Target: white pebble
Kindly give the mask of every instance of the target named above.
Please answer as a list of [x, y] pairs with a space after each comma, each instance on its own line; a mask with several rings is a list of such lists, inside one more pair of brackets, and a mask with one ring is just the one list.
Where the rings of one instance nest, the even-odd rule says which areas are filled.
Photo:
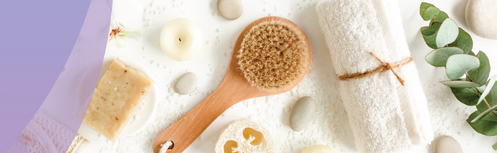
[[307, 96], [300, 99], [294, 105], [290, 118], [290, 125], [292, 129], [296, 131], [300, 131], [307, 127], [308, 124], [312, 121], [313, 117], [313, 112], [315, 111], [314, 100], [310, 97]]
[[186, 73], [180, 77], [175, 85], [175, 90], [178, 94], [185, 95], [193, 92], [195, 89], [198, 83], [198, 81], [197, 77], [194, 73], [190, 72]]
[[460, 145], [454, 138], [447, 136], [440, 136], [440, 137], [436, 139], [432, 146], [434, 153], [463, 153], [462, 149]]
[[243, 11], [243, 5], [241, 0], [218, 0], [217, 7], [219, 14], [224, 18], [230, 20], [234, 20], [238, 18], [242, 15]]
[[497, 39], [497, 20], [494, 19], [497, 15], [497, 0], [469, 0], [466, 8], [465, 17], [466, 22], [469, 28], [477, 35], [486, 38]]

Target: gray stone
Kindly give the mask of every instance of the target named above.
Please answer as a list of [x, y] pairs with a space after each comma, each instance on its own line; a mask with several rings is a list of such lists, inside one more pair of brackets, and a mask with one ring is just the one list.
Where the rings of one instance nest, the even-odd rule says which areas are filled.
[[241, 0], [218, 0], [217, 4], [217, 8], [220, 15], [224, 18], [230, 20], [234, 20], [238, 18], [242, 15], [243, 11], [243, 5]]
[[198, 82], [197, 76], [193, 73], [191, 72], [187, 72], [189, 73], [186, 73], [178, 79], [177, 83], [175, 84], [174, 89], [178, 94], [182, 94], [183, 95], [188, 94], [193, 92], [197, 86]]
[[449, 136], [441, 136], [435, 140], [432, 145], [433, 151], [435, 153], [463, 153], [462, 147], [460, 145], [455, 139]]
[[312, 121], [313, 117], [313, 113], [315, 110], [314, 100], [310, 97], [306, 96], [298, 100], [294, 105], [290, 118], [290, 125], [292, 129], [296, 131], [300, 131], [307, 127], [310, 122]]
[[493, 39], [497, 39], [497, 0], [469, 0], [466, 8], [465, 15], [465, 19], [468, 27], [477, 35], [486, 38]]

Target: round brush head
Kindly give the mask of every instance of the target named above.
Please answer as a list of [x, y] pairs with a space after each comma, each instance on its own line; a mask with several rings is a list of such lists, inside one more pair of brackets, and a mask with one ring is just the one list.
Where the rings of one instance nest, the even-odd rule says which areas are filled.
[[254, 86], [264, 91], [272, 92], [280, 90], [292, 85], [295, 80], [302, 78], [305, 74], [309, 65], [308, 43], [304, 33], [295, 25], [287, 22], [291, 21], [273, 20], [268, 21], [264, 21], [252, 27], [245, 35], [241, 44], [241, 48], [238, 52], [238, 68], [251, 86]]

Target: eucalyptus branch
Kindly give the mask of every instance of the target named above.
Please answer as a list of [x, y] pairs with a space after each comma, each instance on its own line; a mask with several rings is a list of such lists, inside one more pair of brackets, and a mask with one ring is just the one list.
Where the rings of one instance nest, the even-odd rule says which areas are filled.
[[[494, 86], [497, 76], [493, 76], [489, 81], [488, 77], [490, 72], [490, 65], [489, 60], [485, 53], [480, 50], [476, 55], [472, 51], [473, 45], [473, 41], [470, 35], [456, 24], [454, 20], [450, 19], [446, 13], [440, 10], [431, 4], [423, 2], [420, 7], [420, 14], [424, 21], [430, 21], [429, 26], [421, 27], [421, 33], [426, 44], [434, 50], [425, 57], [426, 61], [433, 66], [438, 67], [444, 67], [446, 71], [446, 75], [450, 80], [440, 82], [451, 88], [452, 92], [460, 102], [469, 106], [476, 106], [477, 110], [468, 117], [467, 122], [475, 131], [481, 134], [489, 136], [493, 136], [497, 135], [497, 113], [493, 110], [497, 110], [497, 97], [492, 97], [497, 95], [497, 86]], [[497, 151], [497, 143], [492, 146]], [[485, 88], [483, 93], [478, 89]], [[493, 115], [488, 115], [491, 111]], [[467, 76], [464, 78], [460, 77]]]

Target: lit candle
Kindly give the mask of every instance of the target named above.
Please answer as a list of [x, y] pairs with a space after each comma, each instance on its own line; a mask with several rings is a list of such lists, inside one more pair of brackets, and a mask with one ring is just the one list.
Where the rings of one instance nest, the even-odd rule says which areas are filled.
[[182, 18], [178, 18], [172, 20], [163, 27], [160, 37], [160, 44], [162, 49], [164, 53], [172, 59], [178, 61], [184, 61], [189, 60], [193, 58], [200, 52], [203, 42], [203, 38], [202, 33], [199, 27], [195, 23], [188, 19]]

